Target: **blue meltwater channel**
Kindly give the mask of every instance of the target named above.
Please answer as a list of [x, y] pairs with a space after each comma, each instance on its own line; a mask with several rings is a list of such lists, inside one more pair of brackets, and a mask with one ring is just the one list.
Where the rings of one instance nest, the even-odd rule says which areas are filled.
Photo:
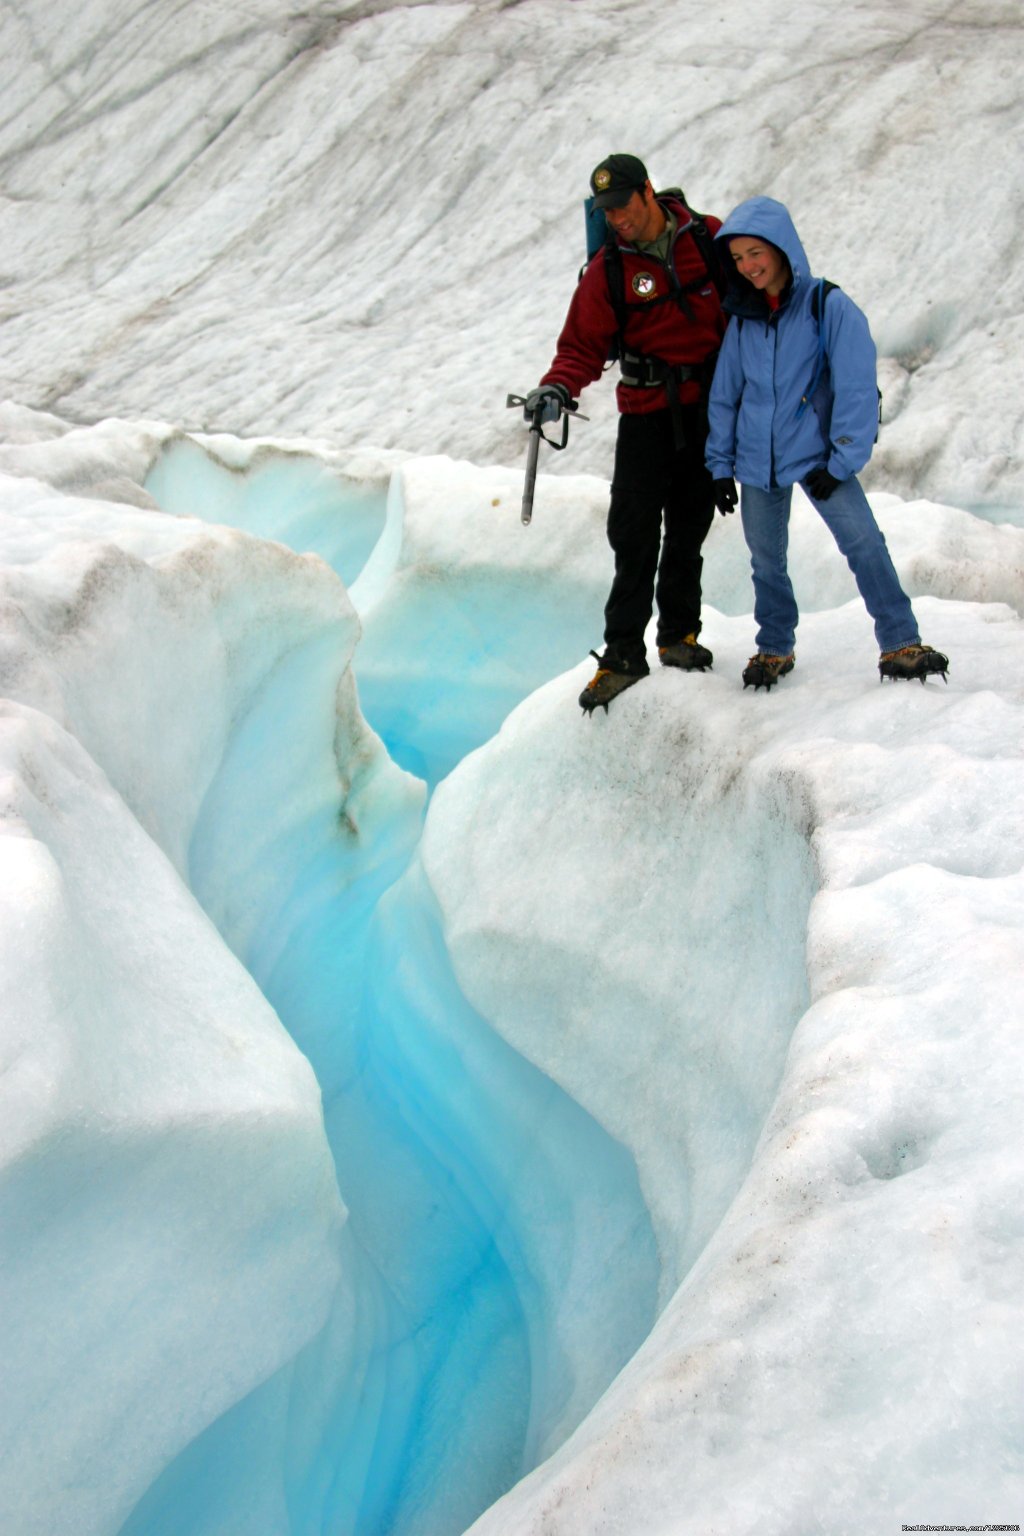
[[[415, 829], [404, 825], [364, 871], [342, 845], [315, 846], [282, 903], [256, 925], [243, 960], [318, 1075], [340, 1191], [350, 1214], [343, 1235], [344, 1274], [328, 1322], [300, 1356], [210, 1427], [165, 1470], [121, 1529], [126, 1536], [459, 1536], [479, 1514], [564, 1439], [647, 1335], [656, 1315], [660, 1260], [631, 1156], [558, 1087], [506, 1045], [464, 999], [453, 973], [436, 904], [415, 853]], [[188, 511], [322, 553], [348, 584], [356, 577], [383, 524], [384, 498], [322, 474], [309, 459], [274, 460], [241, 476], [184, 440], [157, 463], [146, 487], [167, 511]], [[191, 851], [192, 889], [211, 911], [220, 870], [221, 833], [247, 767], [283, 731], [302, 730], [302, 668], [310, 659], [298, 654], [267, 686], [252, 712], [234, 733], [197, 825]], [[437, 740], [437, 717], [419, 722], [415, 697], [377, 722], [372, 687], [365, 688], [354, 663], [364, 713], [400, 760], [429, 761], [427, 777], [436, 779], [468, 746], [464, 713], [457, 743]], [[480, 742], [494, 729], [488, 709], [481, 709]]]

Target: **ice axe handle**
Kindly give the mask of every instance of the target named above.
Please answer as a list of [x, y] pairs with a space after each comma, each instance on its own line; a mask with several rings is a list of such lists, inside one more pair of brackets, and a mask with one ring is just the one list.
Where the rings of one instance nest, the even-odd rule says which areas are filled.
[[[531, 524], [539, 447], [541, 439], [557, 450], [563, 449], [567, 444], [569, 428], [569, 411], [576, 413], [578, 408], [573, 402], [562, 415], [562, 436], [560, 442], [548, 437], [543, 431], [543, 404], [539, 405], [532, 414], [521, 514], [522, 525], [526, 526]], [[506, 408], [526, 408], [526, 397], [509, 393], [506, 400]], [[588, 419], [581, 416], [582, 421]]]
[[536, 419], [530, 430], [522, 504], [521, 511], [521, 521], [524, 526], [530, 525], [532, 517], [539, 449], [542, 433], [539, 423]]

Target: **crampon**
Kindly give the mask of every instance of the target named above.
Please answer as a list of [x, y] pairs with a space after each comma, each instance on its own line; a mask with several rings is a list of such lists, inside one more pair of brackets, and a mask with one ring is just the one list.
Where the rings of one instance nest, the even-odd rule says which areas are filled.
[[792, 671], [795, 665], [795, 658], [793, 654], [786, 656], [768, 655], [758, 652], [750, 660], [743, 672], [743, 687], [753, 686], [756, 690], [763, 686], [767, 691], [777, 682], [780, 677]]
[[698, 670], [702, 672], [712, 666], [713, 656], [710, 650], [699, 643], [695, 634], [691, 633], [681, 640], [659, 648], [659, 658], [663, 666], [676, 667], [685, 670]]
[[592, 650], [591, 653], [599, 663], [598, 671], [579, 696], [579, 702], [585, 715], [589, 715], [599, 707], [603, 707], [607, 714], [610, 701], [623, 691], [648, 675], [649, 669], [646, 662], [638, 663], [627, 663], [607, 653], [602, 657]]
[[881, 654], [879, 661], [880, 679], [919, 679], [923, 685], [930, 674], [939, 674], [947, 682], [948, 658], [928, 645], [914, 644], [895, 651]]

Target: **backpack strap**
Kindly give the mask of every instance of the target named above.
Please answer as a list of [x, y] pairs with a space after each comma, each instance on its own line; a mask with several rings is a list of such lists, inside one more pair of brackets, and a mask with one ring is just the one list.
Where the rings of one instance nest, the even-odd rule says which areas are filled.
[[727, 290], [727, 282], [715, 241], [711, 235], [703, 216], [690, 210], [691, 216], [690, 230], [704, 261], [707, 277], [711, 279], [721, 301], [725, 297]]
[[811, 312], [814, 319], [820, 322], [822, 317], [825, 303], [830, 292], [840, 285], [820, 277], [815, 286], [811, 301]]
[[658, 198], [671, 197], [682, 204], [689, 215], [691, 222], [687, 229], [693, 236], [704, 262], [707, 277], [711, 279], [721, 299], [725, 297], [727, 289], [727, 281], [718, 250], [706, 224], [706, 216], [690, 207], [685, 196], [683, 189], [679, 187], [669, 187], [655, 194]]
[[811, 296], [811, 313], [818, 325], [818, 348], [814, 372], [810, 384], [802, 397], [796, 413], [798, 418], [802, 415], [819, 384], [827, 359], [823, 322], [824, 306], [830, 292], [839, 286], [824, 278], [818, 278]]
[[[817, 361], [813, 378], [797, 409], [797, 417], [801, 415], [808, 404], [812, 402], [812, 397], [819, 384], [827, 356], [827, 350], [825, 345], [823, 319], [825, 303], [830, 292], [840, 286], [822, 277], [816, 283], [811, 299], [811, 313], [819, 325], [819, 340]], [[883, 396], [876, 382], [878, 421], [874, 441], [878, 440], [878, 429], [881, 425]]]

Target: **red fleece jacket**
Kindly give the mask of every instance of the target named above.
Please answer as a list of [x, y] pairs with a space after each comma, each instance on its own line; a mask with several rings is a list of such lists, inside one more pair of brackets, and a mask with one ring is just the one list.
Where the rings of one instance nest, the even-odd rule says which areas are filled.
[[[695, 319], [691, 320], [671, 298], [652, 305], [652, 299], [671, 291], [668, 267], [653, 257], [621, 242], [627, 319], [625, 337], [626, 349], [656, 357], [670, 364], [700, 365], [720, 347], [726, 321], [713, 280], [708, 276], [705, 284], [685, 294]], [[610, 343], [618, 328], [611, 300], [603, 250], [588, 264], [574, 294], [551, 367], [540, 383], [562, 383], [576, 399], [587, 385], [599, 378], [607, 362]], [[681, 285], [707, 275], [703, 256], [689, 228], [689, 210], [671, 198], [663, 201], [674, 212], [679, 223], [669, 256]], [[668, 406], [664, 387], [629, 387], [620, 382], [617, 387], [618, 409], [625, 414], [643, 414]], [[683, 403], [697, 402], [701, 391], [697, 381], [688, 381], [679, 388]], [[722, 224], [710, 214], [704, 219], [712, 237]]]

